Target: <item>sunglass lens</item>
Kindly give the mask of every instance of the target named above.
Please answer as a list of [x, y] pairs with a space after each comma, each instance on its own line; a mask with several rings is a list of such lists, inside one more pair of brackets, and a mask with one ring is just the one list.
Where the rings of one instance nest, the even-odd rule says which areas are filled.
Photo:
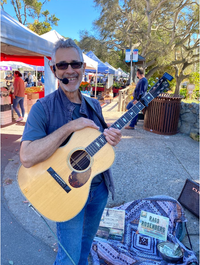
[[71, 62], [71, 66], [73, 69], [77, 69], [81, 68], [82, 64], [82, 62], [73, 62], [72, 64]]
[[57, 63], [56, 65], [59, 70], [63, 70], [67, 69], [69, 64], [66, 62], [59, 62], [61, 63]]

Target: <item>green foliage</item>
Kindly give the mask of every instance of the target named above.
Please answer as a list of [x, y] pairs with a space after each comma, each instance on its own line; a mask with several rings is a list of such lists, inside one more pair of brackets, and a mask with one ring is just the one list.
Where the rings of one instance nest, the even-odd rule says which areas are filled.
[[113, 87], [118, 88], [120, 88], [122, 85], [120, 83], [116, 82], [114, 82], [113, 85]]
[[[45, 33], [51, 30], [53, 25], [57, 26], [58, 24], [59, 19], [53, 14], [53, 15], [50, 14], [48, 10], [42, 11], [42, 9], [44, 5], [47, 1], [49, 2], [50, 0], [43, 0], [45, 1], [41, 2], [38, 0], [11, 0], [11, 2], [15, 11], [18, 21], [24, 25], [28, 25], [28, 28], [40, 35]], [[34, 18], [35, 18], [34, 22], [29, 24], [28, 19], [29, 17]], [[1, 0], [1, 5], [3, 8], [3, 4], [7, 4], [7, 0]]]
[[189, 77], [188, 79], [189, 79], [190, 84], [194, 84], [195, 85], [195, 89], [198, 90], [199, 90], [200, 78], [200, 73], [196, 72], [192, 72]]
[[50, 15], [49, 11], [47, 10], [41, 13], [45, 18], [45, 21], [41, 22], [38, 21], [40, 20], [36, 20], [32, 23], [28, 23], [28, 28], [35, 32], [39, 35], [41, 35], [50, 31], [51, 31], [52, 27], [50, 26], [54, 25], [58, 26], [57, 21], [59, 21], [59, 19], [54, 16], [56, 15]]
[[155, 85], [158, 80], [158, 78], [152, 76], [152, 78], [151, 76], [148, 80], [148, 87], [147, 91], [148, 91]]
[[188, 97], [187, 96], [187, 89], [185, 88], [181, 88], [179, 92], [180, 96], [182, 96], [184, 98]]
[[193, 98], [198, 99], [196, 100], [200, 100], [200, 98], [199, 87], [197, 88], [195, 88], [193, 92]]
[[48, 32], [53, 28], [49, 25], [51, 24], [47, 22], [40, 22], [37, 20], [35, 20], [34, 23], [30, 24], [32, 23], [28, 24], [28, 28], [33, 31], [40, 35]]

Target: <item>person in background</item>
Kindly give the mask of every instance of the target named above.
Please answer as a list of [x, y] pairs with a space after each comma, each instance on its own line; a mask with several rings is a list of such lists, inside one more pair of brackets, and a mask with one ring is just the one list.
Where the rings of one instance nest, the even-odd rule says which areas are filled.
[[33, 75], [33, 86], [36, 86], [36, 83], [37, 79], [36, 81], [36, 77], [37, 76]]
[[[25, 113], [24, 103], [25, 91], [25, 87], [24, 80], [20, 77], [22, 77], [22, 75], [19, 71], [15, 71], [14, 74], [14, 81], [13, 86], [14, 86], [13, 103], [13, 107], [16, 112], [18, 116], [18, 119], [16, 121], [18, 122], [23, 120]], [[22, 116], [20, 113], [17, 107], [18, 103], [20, 105]]]
[[41, 82], [44, 86], [45, 79], [44, 78], [44, 73], [43, 72], [41, 78]]
[[31, 73], [29, 71], [28, 76], [28, 82], [27, 87], [32, 87], [34, 84], [33, 77]]
[[[86, 66], [83, 59], [83, 54], [81, 50], [72, 39], [61, 39], [55, 45], [51, 58], [52, 71], [58, 79], [59, 85], [58, 89], [43, 98], [39, 99], [32, 107], [23, 133], [20, 151], [20, 158], [24, 167], [28, 168], [48, 159], [60, 146], [64, 146], [72, 133], [88, 127], [101, 131], [104, 135], [108, 143], [113, 146], [117, 145], [121, 139], [121, 131], [112, 127], [105, 129], [101, 121], [97, 116], [92, 107], [90, 107], [85, 98], [81, 93], [79, 89]], [[114, 188], [111, 170], [107, 170], [96, 175], [92, 180], [90, 190], [86, 204], [80, 212], [73, 218], [65, 222], [57, 222], [57, 235], [59, 240], [64, 248], [74, 261], [73, 263], [60, 245], [58, 243], [58, 250], [56, 260], [54, 265], [69, 265], [74, 264], [79, 265], [84, 265], [89, 264], [87, 260], [93, 240], [96, 234], [102, 214], [107, 202], [109, 190], [114, 197]], [[103, 120], [102, 110], [98, 100], [90, 98], [96, 111]], [[67, 78], [69, 83], [64, 82]]]
[[92, 75], [90, 82], [90, 83], [93, 87], [94, 83], [94, 77]]
[[13, 80], [12, 72], [9, 72], [7, 76], [5, 78], [6, 82], [6, 86], [9, 91], [12, 90], [13, 84], [14, 78]]
[[[144, 96], [147, 91], [148, 86], [148, 82], [144, 75], [144, 71], [143, 68], [138, 68], [136, 73], [137, 77], [139, 80], [137, 84], [136, 85], [135, 89], [133, 93], [133, 100], [129, 102], [126, 108], [128, 110], [134, 105], [132, 104], [136, 104], [138, 100], [140, 100], [141, 97]], [[131, 121], [129, 125], [124, 128], [126, 129], [134, 129], [138, 119], [138, 115], [136, 115]]]
[[105, 75], [103, 78], [103, 85], [106, 85], [107, 79]]

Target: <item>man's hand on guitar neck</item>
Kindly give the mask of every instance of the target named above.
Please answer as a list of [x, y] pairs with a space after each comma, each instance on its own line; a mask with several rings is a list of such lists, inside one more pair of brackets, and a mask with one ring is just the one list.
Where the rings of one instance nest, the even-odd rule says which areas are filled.
[[[118, 129], [116, 129], [111, 127], [107, 129], [105, 129], [103, 133], [107, 141], [110, 145], [115, 146], [120, 142], [122, 135], [120, 130]], [[112, 125], [108, 123], [107, 123], [108, 127]]]

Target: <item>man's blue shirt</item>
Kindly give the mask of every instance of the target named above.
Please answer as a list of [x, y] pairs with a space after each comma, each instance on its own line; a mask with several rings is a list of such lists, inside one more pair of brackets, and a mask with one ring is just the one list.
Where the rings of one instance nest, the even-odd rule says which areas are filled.
[[140, 79], [136, 85], [136, 87], [134, 91], [133, 96], [134, 100], [139, 100], [141, 97], [142, 96], [147, 92], [148, 84], [148, 82], [146, 78], [144, 77]]

